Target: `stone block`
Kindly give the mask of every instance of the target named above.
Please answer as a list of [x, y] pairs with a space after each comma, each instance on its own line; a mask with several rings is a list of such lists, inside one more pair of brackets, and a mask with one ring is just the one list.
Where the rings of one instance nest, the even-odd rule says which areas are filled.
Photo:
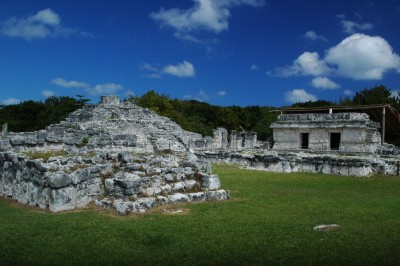
[[198, 192], [196, 193], [190, 193], [188, 194], [191, 201], [194, 202], [202, 202], [206, 200], [206, 193], [204, 192]]
[[48, 183], [51, 188], [59, 188], [67, 186], [71, 183], [72, 179], [71, 180], [71, 175], [64, 173], [54, 173], [54, 174], [49, 176]]
[[177, 193], [169, 196], [168, 197], [169, 201], [172, 203], [182, 203], [189, 202], [190, 200], [189, 196], [185, 194]]
[[49, 202], [49, 209], [54, 212], [69, 210], [76, 208], [77, 194], [77, 189], [73, 187], [69, 187], [57, 189], [52, 189], [50, 193]]
[[128, 189], [135, 188], [141, 186], [141, 179], [139, 176], [129, 173], [118, 173], [120, 174], [116, 175], [115, 184], [120, 187], [124, 189]]
[[201, 174], [201, 178], [203, 183], [203, 187], [208, 190], [215, 190], [220, 188], [221, 186], [221, 184], [218, 175], [211, 175]]

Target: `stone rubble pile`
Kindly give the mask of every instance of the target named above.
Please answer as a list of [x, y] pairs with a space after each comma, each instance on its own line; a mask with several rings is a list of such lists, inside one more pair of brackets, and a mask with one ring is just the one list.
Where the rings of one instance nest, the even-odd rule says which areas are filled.
[[224, 200], [229, 198], [229, 192], [220, 188], [221, 184], [217, 175], [212, 175], [202, 172], [197, 163], [192, 159], [179, 157], [171, 154], [159, 155], [137, 155], [127, 151], [118, 153], [104, 152], [88, 156], [59, 156], [51, 157], [46, 161], [42, 159], [31, 159], [24, 154], [11, 152], [0, 152], [0, 195], [12, 198], [19, 202], [55, 212], [85, 207], [92, 203], [107, 208], [115, 209], [118, 213], [125, 214], [131, 212], [142, 212], [157, 206], [171, 203], [194, 202], [200, 202], [208, 200]]

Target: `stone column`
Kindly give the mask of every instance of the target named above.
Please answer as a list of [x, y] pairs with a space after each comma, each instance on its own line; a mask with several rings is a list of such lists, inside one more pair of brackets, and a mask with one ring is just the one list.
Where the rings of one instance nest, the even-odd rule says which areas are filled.
[[224, 128], [218, 128], [213, 130], [214, 139], [213, 140], [213, 148], [218, 149], [226, 149], [227, 147], [228, 142], [227, 139], [227, 130]]
[[8, 124], [6, 123], [2, 125], [2, 131], [1, 136], [6, 137], [8, 133]]

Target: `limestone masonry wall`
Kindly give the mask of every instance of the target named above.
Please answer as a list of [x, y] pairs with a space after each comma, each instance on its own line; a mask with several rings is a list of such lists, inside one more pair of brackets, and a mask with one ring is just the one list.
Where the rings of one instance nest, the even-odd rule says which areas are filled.
[[84, 156], [60, 156], [50, 157], [47, 162], [42, 159], [29, 159], [26, 155], [10, 152], [0, 152], [0, 196], [9, 197], [19, 202], [55, 212], [85, 207], [91, 203], [107, 208], [111, 208], [122, 214], [133, 212], [143, 212], [156, 206], [172, 203], [191, 202], [200, 202], [208, 200], [224, 200], [229, 198], [229, 192], [220, 188], [221, 186], [218, 176], [202, 172], [196, 161], [171, 155], [158, 156], [154, 155], [134, 155], [128, 152], [114, 153], [99, 153], [92, 157]]
[[196, 153], [198, 157], [204, 160], [210, 160], [214, 162], [223, 163], [234, 164], [243, 168], [276, 172], [284, 172], [288, 173], [295, 172], [302, 172], [319, 173], [349, 176], [357, 176], [361, 177], [379, 173], [384, 174], [397, 175], [399, 158], [381, 158], [376, 156], [356, 155], [322, 154], [295, 152], [278, 152], [270, 151], [258, 154], [244, 153], [214, 152]]

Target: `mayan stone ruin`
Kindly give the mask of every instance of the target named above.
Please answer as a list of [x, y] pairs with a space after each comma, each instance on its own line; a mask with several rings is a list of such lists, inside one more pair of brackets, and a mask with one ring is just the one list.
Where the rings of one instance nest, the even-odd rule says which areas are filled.
[[[222, 189], [218, 176], [211, 174], [211, 163], [199, 161], [194, 154], [188, 152], [190, 143], [203, 140], [201, 135], [185, 131], [170, 119], [159, 116], [153, 112], [128, 102], [121, 102], [117, 96], [103, 96], [99, 105], [89, 105], [70, 114], [66, 120], [49, 126], [44, 130], [26, 133], [6, 133], [0, 140], [0, 195], [11, 198], [23, 203], [54, 211], [61, 211], [84, 207], [91, 203], [107, 208], [115, 209], [118, 213], [143, 212], [153, 207], [171, 203], [198, 202], [209, 200], [224, 200], [229, 198], [229, 192]], [[41, 152], [49, 152], [54, 155], [47, 159], [33, 159], [28, 155]]]
[[308, 114], [285, 114], [279, 115], [276, 122], [270, 125], [273, 130], [273, 140], [272, 149], [269, 142], [261, 142], [250, 132], [240, 132], [232, 131], [230, 149], [195, 152], [199, 158], [211, 160], [214, 162], [234, 164], [249, 169], [263, 170], [275, 172], [309, 172], [350, 176], [367, 176], [378, 173], [398, 175], [400, 168], [400, 149], [394, 145], [381, 143], [381, 135], [379, 131], [380, 124], [370, 120], [366, 113], [333, 113], [329, 114], [312, 113]]
[[[351, 176], [367, 176], [378, 173], [395, 175], [399, 173], [400, 149], [394, 145], [382, 144], [378, 123], [371, 121], [366, 113], [307, 114], [283, 114], [270, 126], [273, 130], [273, 141], [259, 141], [255, 132], [233, 131], [229, 132], [223, 128], [214, 129], [213, 138], [186, 131], [168, 118], [160, 116], [154, 112], [129, 102], [121, 102], [118, 96], [102, 96], [99, 105], [88, 105], [72, 113], [63, 121], [36, 132], [15, 133], [8, 132], [7, 125], [3, 125], [0, 141], [0, 195], [20, 202], [56, 212], [86, 207], [91, 204], [114, 210], [121, 214], [142, 212], [160, 205], [189, 202], [201, 202], [209, 200], [227, 200], [230, 196], [229, 191], [222, 189], [218, 175], [212, 174], [212, 162], [234, 164], [243, 168], [277, 172], [310, 172]], [[50, 154], [46, 157], [34, 158], [34, 154]]]
[[281, 115], [276, 122], [271, 125], [274, 133], [274, 149], [279, 150], [312, 150], [317, 151], [336, 150], [346, 152], [352, 152], [375, 153], [380, 145], [381, 140], [381, 136], [378, 130], [379, 124], [370, 120], [367, 114], [357, 113], [335, 113], [331, 114], [295, 114]]

